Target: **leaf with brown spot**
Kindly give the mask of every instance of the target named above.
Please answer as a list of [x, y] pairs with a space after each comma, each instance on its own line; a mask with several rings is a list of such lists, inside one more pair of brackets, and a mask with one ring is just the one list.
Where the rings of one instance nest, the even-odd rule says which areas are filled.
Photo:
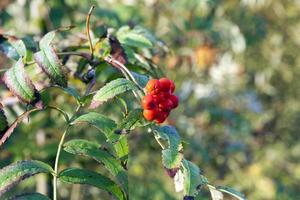
[[25, 71], [24, 65], [21, 58], [15, 65], [5, 72], [5, 73], [2, 79], [11, 92], [16, 96], [22, 101], [30, 104], [36, 107], [41, 108], [42, 108], [42, 104], [41, 100], [40, 95], [33, 84], [29, 77], [27, 75]]
[[[113, 60], [115, 60], [124, 65], [128, 64], [127, 63], [127, 56], [124, 50], [119, 41], [116, 37], [112, 36], [109, 36], [109, 42], [111, 47], [111, 51], [110, 55], [112, 56]], [[116, 63], [112, 62], [113, 63], [109, 63], [115, 67], [119, 67]]]
[[54, 49], [51, 44], [55, 36], [56, 31], [51, 31], [44, 36], [39, 43], [40, 51], [34, 54], [34, 59], [39, 67], [41, 68], [46, 75], [50, 78], [52, 82], [63, 87], [67, 87], [67, 80], [65, 75], [63, 71], [63, 66], [58, 57]]

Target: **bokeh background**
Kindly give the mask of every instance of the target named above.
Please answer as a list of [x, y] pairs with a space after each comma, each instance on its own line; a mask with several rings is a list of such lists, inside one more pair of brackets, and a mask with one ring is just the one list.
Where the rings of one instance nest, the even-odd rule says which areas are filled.
[[[21, 37], [40, 36], [55, 28], [72, 24], [77, 26], [77, 35], [84, 35], [85, 17], [91, 5], [95, 4], [97, 8], [92, 18], [92, 24], [106, 24], [111, 27], [119, 27], [123, 25], [142, 26], [148, 29], [164, 42], [167, 49], [164, 53], [159, 52], [153, 58], [153, 62], [163, 69], [166, 75], [176, 82], [178, 94], [181, 102], [179, 108], [171, 114], [168, 122], [176, 126], [184, 141], [186, 157], [196, 163], [203, 171], [210, 181], [216, 185], [228, 185], [243, 193], [251, 200], [293, 200], [300, 199], [300, 118], [300, 2], [296, 0], [232, 0], [228, 1], [216, 0], [100, 0], [96, 1], [76, 0], [0, 0], [0, 31]], [[182, 195], [175, 193], [172, 180], [166, 175], [161, 162], [160, 150], [153, 137], [144, 130], [137, 130], [130, 134], [130, 197], [134, 200], [171, 200], [182, 199]], [[30, 123], [21, 125], [0, 153], [0, 167], [21, 159], [39, 159], [53, 164], [59, 136], [63, 127], [63, 121], [56, 112], [48, 111], [42, 114], [33, 115]], [[108, 199], [107, 195], [94, 188], [83, 186], [70, 186], [61, 184], [59, 190], [62, 199]], [[38, 191], [46, 193], [51, 191], [51, 178], [40, 174], [34, 179], [28, 180], [10, 193], [15, 195], [17, 191]], [[1, 100], [6, 107], [10, 122], [25, 109], [21, 104], [17, 104], [9, 92], [0, 86]], [[53, 89], [49, 94], [49, 101], [70, 111], [75, 101]], [[71, 163], [102, 171], [97, 164], [87, 159], [75, 158], [63, 153], [62, 166]], [[71, 137], [93, 138], [96, 130], [86, 127], [72, 129]], [[11, 62], [0, 56], [0, 68], [5, 67]], [[203, 191], [197, 199], [209, 199], [208, 191]], [[85, 86], [74, 79], [71, 84], [81, 89]], [[112, 109], [104, 106], [103, 110]]]

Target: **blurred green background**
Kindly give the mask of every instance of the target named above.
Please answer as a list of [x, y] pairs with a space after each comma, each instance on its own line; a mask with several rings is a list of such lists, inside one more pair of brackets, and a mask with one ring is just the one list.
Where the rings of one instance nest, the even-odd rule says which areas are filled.
[[[53, 29], [61, 26], [76, 25], [76, 37], [84, 37], [85, 16], [91, 5], [95, 4], [97, 8], [91, 20], [93, 26], [104, 24], [117, 28], [123, 25], [140, 25], [152, 31], [168, 48], [166, 53], [159, 52], [152, 58], [153, 62], [163, 69], [167, 76], [175, 81], [181, 102], [179, 108], [172, 112], [168, 123], [176, 126], [185, 142], [185, 157], [196, 163], [213, 184], [230, 186], [243, 193], [251, 200], [291, 200], [300, 199], [300, 64], [300, 2], [296, 0], [232, 0], [228, 1], [216, 0], [100, 0], [96, 1], [62, 0], [0, 0], [0, 31], [21, 37], [40, 36]], [[168, 200], [183, 199], [180, 194], [175, 193], [173, 182], [166, 174], [162, 166], [160, 150], [153, 138], [146, 130], [137, 130], [130, 134], [130, 163], [129, 168], [130, 200]], [[41, 159], [53, 165], [57, 145], [63, 125], [63, 121], [54, 110], [32, 116], [29, 124], [22, 124], [0, 152], [0, 167], [21, 159]], [[86, 186], [71, 186], [60, 184], [59, 188], [61, 199], [108, 199], [105, 193]], [[28, 180], [9, 194], [14, 194], [18, 191], [37, 191], [50, 194], [51, 188], [46, 184], [50, 177], [39, 175], [36, 179]], [[16, 104], [10, 93], [0, 86], [0, 96], [11, 121], [26, 108], [20, 104]], [[72, 112], [75, 102], [67, 96], [61, 95], [58, 90], [53, 89], [48, 93], [50, 102]], [[91, 169], [103, 170], [97, 164], [87, 159], [75, 158], [64, 153], [61, 165], [85, 166]], [[94, 138], [96, 130], [87, 126], [72, 130], [69, 137]], [[82, 90], [85, 85], [73, 79], [70, 84]], [[11, 62], [0, 56], [0, 68], [5, 67]], [[209, 199], [208, 191], [203, 191], [197, 199]], [[104, 105], [98, 112], [104, 112], [113, 108]], [[99, 140], [103, 137], [98, 133]], [[109, 114], [119, 111], [116, 109]]]

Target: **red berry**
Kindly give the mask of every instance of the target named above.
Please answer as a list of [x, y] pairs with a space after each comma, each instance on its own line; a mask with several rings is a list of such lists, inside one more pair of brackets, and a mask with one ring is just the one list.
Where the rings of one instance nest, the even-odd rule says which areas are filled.
[[161, 85], [159, 81], [156, 79], [152, 79], [150, 80], [149, 80], [146, 86], [147, 92], [151, 94], [157, 94], [159, 93], [161, 89]]
[[157, 110], [156, 109], [150, 110], [145, 109], [143, 112], [143, 116], [144, 116], [146, 120], [151, 121], [155, 119], [157, 114]]
[[172, 101], [169, 99], [167, 99], [165, 100], [161, 102], [160, 101], [159, 107], [161, 110], [166, 111], [170, 111], [173, 107], [174, 106]]
[[144, 96], [142, 100], [142, 105], [144, 109], [148, 109], [148, 110], [150, 109], [154, 109], [156, 106], [156, 101], [154, 97], [152, 95], [148, 94], [149, 95]]
[[174, 93], [175, 89], [175, 85], [173, 81], [170, 80], [170, 92], [173, 93]]
[[172, 109], [176, 108], [177, 107], [179, 102], [178, 97], [174, 95], [170, 95], [169, 99], [172, 101], [173, 105]]
[[171, 81], [168, 79], [164, 77], [159, 80], [159, 81], [161, 84], [161, 91], [166, 92], [170, 91], [170, 89]]
[[159, 111], [159, 113], [158, 111], [155, 119], [156, 123], [158, 123], [159, 124], [164, 122], [168, 116], [169, 112]]

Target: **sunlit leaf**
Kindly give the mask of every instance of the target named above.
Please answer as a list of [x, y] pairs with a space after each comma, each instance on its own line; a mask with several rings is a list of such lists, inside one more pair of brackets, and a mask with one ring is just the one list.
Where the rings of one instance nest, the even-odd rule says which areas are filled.
[[117, 36], [120, 42], [125, 45], [140, 48], [151, 48], [153, 45], [150, 40], [140, 33], [130, 29], [128, 26], [123, 26], [125, 27], [120, 28], [118, 32], [117, 31]]
[[53, 170], [49, 165], [39, 161], [30, 160], [28, 161], [23, 161], [12, 164], [5, 167], [0, 170], [0, 196], [1, 196], [7, 191], [23, 180], [39, 173], [53, 173]]
[[67, 80], [63, 72], [63, 67], [54, 49], [51, 44], [51, 43], [55, 36], [56, 31], [52, 31], [48, 33], [40, 40], [39, 44], [41, 51], [38, 52], [34, 54], [34, 59], [38, 65], [43, 71], [51, 80], [54, 83], [63, 87], [67, 87]]
[[138, 89], [137, 88], [136, 85], [132, 82], [126, 79], [120, 78], [119, 78], [108, 83], [99, 90], [97, 92], [93, 98], [91, 105], [92, 108], [94, 108], [100, 105], [104, 102], [105, 102], [114, 97], [125, 92]]
[[1, 39], [0, 40], [0, 52], [1, 52], [9, 58], [13, 59], [17, 61], [18, 60], [22, 57], [26, 60], [26, 47], [23, 41], [15, 37], [11, 36], [7, 36], [7, 38], [4, 38], [4, 37], [0, 35]]
[[128, 180], [127, 173], [123, 168], [118, 160], [105, 150], [101, 149], [101, 145], [96, 143], [85, 140], [75, 139], [77, 140], [72, 140], [64, 144], [64, 150], [70, 153], [78, 155], [82, 155], [90, 157], [99, 162], [104, 164], [105, 167], [109, 170], [112, 175], [114, 175], [125, 190], [128, 191]]
[[3, 80], [6, 85], [14, 95], [18, 97], [20, 100], [31, 104], [36, 106], [37, 107], [41, 107], [40, 95], [29, 78], [25, 72], [24, 65], [22, 61], [22, 59], [20, 59], [15, 65], [5, 72], [4, 77], [3, 75]]
[[110, 193], [119, 200], [121, 200], [125, 199], [125, 198], [119, 186], [110, 179], [98, 173], [83, 169], [70, 168], [63, 170], [59, 175], [59, 179], [64, 182], [68, 183], [77, 184], [85, 184], [94, 186], [99, 188], [100, 189], [107, 191]]

